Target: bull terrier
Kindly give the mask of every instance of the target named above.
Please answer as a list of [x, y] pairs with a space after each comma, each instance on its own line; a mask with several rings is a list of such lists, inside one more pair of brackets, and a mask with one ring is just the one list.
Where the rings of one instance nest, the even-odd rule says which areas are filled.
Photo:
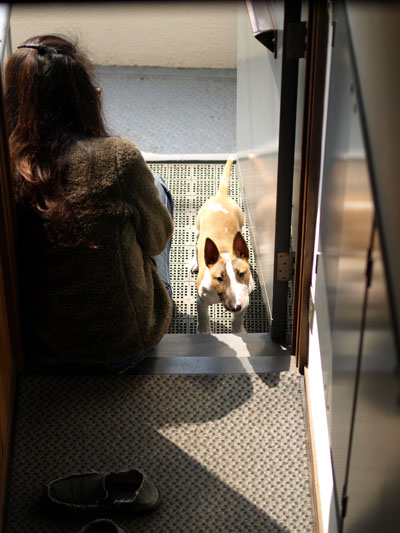
[[229, 188], [233, 159], [229, 158], [226, 162], [217, 194], [206, 201], [200, 209], [196, 218], [196, 232], [197, 244], [196, 255], [190, 265], [191, 272], [198, 272], [197, 283], [197, 332], [206, 334], [211, 332], [208, 308], [211, 304], [222, 303], [225, 308], [232, 313], [232, 333], [246, 332], [243, 325], [244, 314], [249, 303], [249, 296], [254, 287], [254, 282], [250, 271], [249, 260], [249, 251], [241, 232], [244, 221], [244, 216], [242, 211], [235, 201], [229, 197]]

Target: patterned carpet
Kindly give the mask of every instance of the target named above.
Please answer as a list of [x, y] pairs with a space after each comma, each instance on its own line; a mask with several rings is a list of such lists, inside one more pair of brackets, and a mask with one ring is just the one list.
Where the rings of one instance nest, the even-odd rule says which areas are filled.
[[309, 462], [303, 400], [303, 381], [300, 375], [283, 372], [279, 374], [206, 375], [188, 376], [184, 375], [97, 377], [50, 377], [35, 375], [20, 377], [16, 403], [15, 436], [10, 465], [8, 502], [4, 533], [78, 532], [87, 519], [78, 517], [49, 516], [41, 513], [38, 500], [42, 485], [49, 480], [73, 472], [122, 470], [139, 464], [158, 485], [163, 495], [162, 505], [152, 514], [114, 518], [132, 532], [183, 533], [212, 532], [271, 533], [296, 532], [303, 533], [315, 531], [309, 475]]

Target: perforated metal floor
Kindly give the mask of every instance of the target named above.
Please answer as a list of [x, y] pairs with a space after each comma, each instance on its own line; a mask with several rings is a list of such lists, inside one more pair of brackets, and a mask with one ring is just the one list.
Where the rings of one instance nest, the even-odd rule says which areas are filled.
[[[195, 333], [197, 317], [196, 302], [196, 275], [190, 273], [188, 266], [189, 261], [195, 254], [196, 241], [195, 236], [195, 222], [197, 213], [202, 204], [217, 191], [224, 163], [149, 163], [150, 168], [161, 175], [166, 182], [172, 193], [174, 200], [174, 216], [175, 228], [171, 250], [171, 281], [175, 306], [169, 333]], [[246, 313], [244, 322], [245, 328], [248, 333], [268, 332], [268, 327], [266, 309], [262, 299], [259, 281], [256, 270], [256, 263], [248, 228], [245, 216], [245, 224], [242, 232], [250, 250], [250, 263], [256, 286], [250, 297], [250, 304]], [[213, 333], [231, 333], [231, 314], [224, 309], [221, 303], [210, 307], [211, 328]], [[236, 165], [233, 165], [230, 192], [230, 196], [243, 208], [243, 202], [238, 178], [236, 172]]]

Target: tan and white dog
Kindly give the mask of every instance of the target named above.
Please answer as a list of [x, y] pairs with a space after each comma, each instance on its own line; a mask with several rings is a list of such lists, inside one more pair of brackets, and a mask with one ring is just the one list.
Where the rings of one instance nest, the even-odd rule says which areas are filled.
[[244, 332], [243, 320], [245, 311], [249, 303], [249, 296], [254, 287], [254, 282], [250, 271], [249, 260], [249, 251], [241, 232], [244, 221], [244, 216], [241, 209], [234, 200], [229, 197], [229, 190], [232, 164], [234, 160], [228, 159], [224, 169], [217, 194], [205, 202], [199, 211], [196, 219], [197, 257], [194, 257], [190, 266], [192, 272], [198, 272], [197, 283], [197, 310], [198, 314], [197, 333], [211, 333], [208, 306], [217, 303], [222, 303], [225, 308], [232, 313], [232, 332], [237, 333]]

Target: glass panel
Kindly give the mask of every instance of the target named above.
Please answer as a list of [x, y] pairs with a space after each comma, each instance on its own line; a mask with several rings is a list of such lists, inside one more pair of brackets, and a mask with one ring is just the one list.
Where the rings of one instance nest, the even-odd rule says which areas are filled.
[[264, 300], [271, 316], [274, 258], [278, 148], [281, 86], [282, 52], [282, 38], [284, 7], [284, 2], [274, 2], [273, 13], [278, 34], [277, 57], [254, 38], [245, 5], [242, 1], [238, 6], [238, 17], [237, 116], [237, 146], [240, 175], [245, 193], [250, 230], [257, 260], [257, 271], [262, 287]]
[[373, 254], [372, 282], [368, 294], [367, 316], [363, 344], [362, 360], [349, 476], [348, 491], [348, 509], [344, 522], [344, 531], [349, 533], [388, 532], [398, 531], [399, 526], [398, 509], [400, 485], [400, 408], [399, 363], [394, 342], [393, 329], [382, 257], [380, 242], [376, 231]]

